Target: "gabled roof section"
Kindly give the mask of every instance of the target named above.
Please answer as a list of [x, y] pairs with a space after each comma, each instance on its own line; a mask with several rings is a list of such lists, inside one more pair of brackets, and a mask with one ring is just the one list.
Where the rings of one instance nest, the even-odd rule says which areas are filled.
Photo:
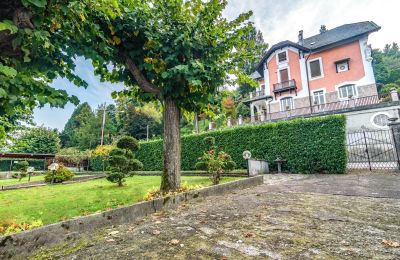
[[277, 50], [287, 47], [292, 47], [296, 48], [300, 50], [308, 50], [308, 49], [297, 43], [291, 42], [293, 41], [286, 40], [273, 45], [265, 54], [263, 58], [257, 66], [256, 68], [258, 72], [262, 75], [263, 75], [263, 71], [262, 66], [265, 61], [266, 60], [267, 60], [269, 56]]
[[371, 21], [366, 21], [362, 22], [355, 23], [342, 25], [333, 29], [327, 31], [304, 39], [304, 47], [315, 50], [350, 39], [360, 37], [373, 32], [378, 31], [381, 27]]
[[341, 25], [341, 26], [328, 30], [324, 32], [304, 39], [303, 41], [303, 45], [298, 44], [288, 40], [280, 42], [272, 46], [266, 53], [258, 65], [257, 64], [256, 70], [263, 76], [263, 63], [267, 60], [269, 56], [277, 50], [287, 47], [293, 47], [305, 51], [316, 51], [329, 48], [340, 45], [364, 36], [381, 29], [381, 27], [371, 21], [365, 21], [361, 22]]

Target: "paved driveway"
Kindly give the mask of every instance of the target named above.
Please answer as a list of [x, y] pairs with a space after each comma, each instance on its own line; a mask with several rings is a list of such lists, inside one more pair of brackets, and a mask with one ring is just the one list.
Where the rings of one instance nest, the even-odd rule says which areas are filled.
[[174, 210], [155, 214], [141, 221], [124, 225], [106, 230], [101, 230], [89, 237], [67, 243], [45, 251], [37, 252], [39, 257], [74, 259], [311, 259], [400, 259], [400, 248], [395, 248], [393, 242], [400, 242], [400, 176], [392, 174], [380, 175], [359, 174], [346, 176], [302, 175], [267, 175], [264, 184], [255, 188], [243, 190], [221, 197], [211, 197], [204, 200], [193, 201]]

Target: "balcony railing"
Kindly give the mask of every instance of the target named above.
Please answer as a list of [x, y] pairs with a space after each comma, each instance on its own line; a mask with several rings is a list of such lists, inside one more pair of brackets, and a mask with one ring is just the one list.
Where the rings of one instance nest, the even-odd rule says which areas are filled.
[[282, 111], [270, 113], [263, 115], [256, 116], [252, 118], [251, 122], [255, 122], [277, 120], [288, 118], [301, 117], [305, 117], [315, 115], [328, 114], [340, 111], [344, 111], [368, 106], [378, 104], [384, 102], [390, 101], [390, 95], [375, 95], [373, 96], [369, 96], [357, 98], [335, 102], [316, 105], [292, 109], [286, 111]]
[[274, 93], [281, 92], [289, 90], [296, 90], [296, 82], [293, 78], [292, 80], [290, 80], [274, 84], [273, 85], [273, 89]]
[[254, 91], [249, 94], [249, 98], [252, 99], [265, 96], [266, 94], [264, 90], [260, 90], [262, 91]]

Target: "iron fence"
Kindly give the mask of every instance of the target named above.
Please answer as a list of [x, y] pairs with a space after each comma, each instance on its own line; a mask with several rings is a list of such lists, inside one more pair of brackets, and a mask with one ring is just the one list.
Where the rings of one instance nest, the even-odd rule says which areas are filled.
[[389, 129], [385, 130], [364, 130], [348, 133], [346, 138], [346, 142], [348, 158], [348, 163], [347, 168], [352, 169], [367, 169], [371, 170], [378, 169], [399, 169], [400, 165], [399, 155], [396, 149], [397, 146], [394, 129]]

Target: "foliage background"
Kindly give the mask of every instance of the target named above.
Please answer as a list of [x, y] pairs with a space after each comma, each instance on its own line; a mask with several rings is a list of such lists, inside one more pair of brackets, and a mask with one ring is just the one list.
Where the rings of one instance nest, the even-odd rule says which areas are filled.
[[[246, 168], [246, 163], [242, 157], [243, 150], [250, 150], [253, 158], [268, 160], [273, 170], [276, 166], [274, 161], [278, 156], [288, 161], [283, 168], [293, 173], [344, 173], [346, 168], [345, 129], [346, 120], [344, 115], [332, 115], [332, 116], [298, 119], [256, 125], [252, 125], [194, 135], [190, 135], [182, 137], [182, 170], [193, 170], [198, 158], [202, 155], [205, 148], [203, 142], [204, 137], [211, 136], [215, 138], [217, 146], [221, 147], [232, 156], [239, 168]], [[162, 170], [162, 139], [141, 143], [141, 147], [136, 156], [144, 165], [144, 170]]]

